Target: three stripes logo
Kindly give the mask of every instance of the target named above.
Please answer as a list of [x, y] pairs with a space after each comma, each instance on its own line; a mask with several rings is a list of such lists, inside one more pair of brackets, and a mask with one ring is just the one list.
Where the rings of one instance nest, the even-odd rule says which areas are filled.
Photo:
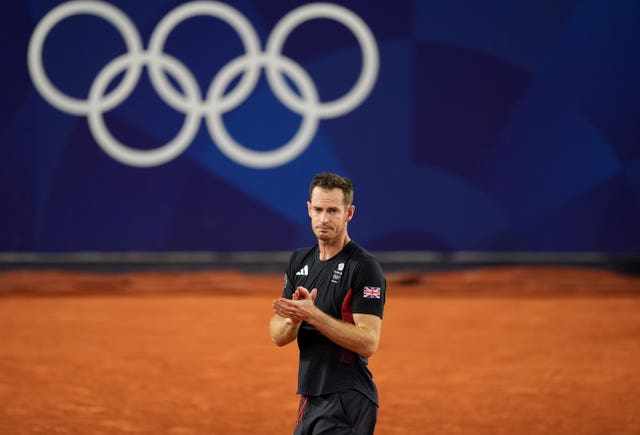
[[296, 273], [296, 276], [308, 276], [308, 265], [306, 265]]

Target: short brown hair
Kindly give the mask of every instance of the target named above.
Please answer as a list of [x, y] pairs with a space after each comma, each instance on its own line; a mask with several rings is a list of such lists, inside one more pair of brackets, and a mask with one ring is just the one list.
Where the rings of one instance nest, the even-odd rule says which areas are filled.
[[328, 172], [323, 172], [316, 175], [311, 181], [309, 189], [309, 198], [311, 198], [312, 191], [316, 186], [325, 190], [330, 190], [336, 188], [342, 190], [344, 197], [344, 202], [345, 208], [353, 204], [354, 189], [350, 180], [337, 174]]

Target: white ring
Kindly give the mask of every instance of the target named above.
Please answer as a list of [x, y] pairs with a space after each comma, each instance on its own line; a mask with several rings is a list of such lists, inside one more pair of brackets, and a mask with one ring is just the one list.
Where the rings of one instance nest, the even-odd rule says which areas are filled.
[[[321, 118], [332, 118], [340, 116], [354, 109], [367, 97], [376, 81], [379, 67], [379, 60], [376, 42], [371, 31], [363, 20], [349, 9], [330, 3], [312, 3], [293, 10], [281, 19], [274, 28], [266, 45], [266, 53], [271, 60], [280, 57], [285, 40], [295, 27], [306, 21], [317, 18], [329, 18], [342, 23], [352, 32], [359, 42], [363, 56], [361, 73], [356, 83], [350, 92], [340, 98], [330, 102], [320, 103], [319, 113]], [[275, 93], [281, 101], [291, 109], [299, 113], [305, 111], [298, 95], [291, 91], [281, 76], [270, 68], [271, 62], [266, 62], [266, 70], [268, 80]]]
[[[76, 115], [85, 115], [88, 111], [89, 101], [71, 97], [59, 91], [51, 82], [44, 69], [42, 61], [42, 49], [46, 38], [51, 29], [64, 19], [73, 15], [80, 14], [94, 15], [104, 19], [110, 23], [121, 33], [130, 56], [140, 56], [142, 52], [142, 42], [134, 24], [127, 15], [108, 3], [93, 1], [75, 1], [62, 4], [51, 10], [37, 25], [31, 38], [28, 49], [28, 68], [35, 86], [43, 97], [55, 107], [65, 112]], [[119, 85], [100, 103], [107, 110], [113, 108], [125, 99], [138, 82], [141, 71], [141, 64], [134, 62]]]
[[[155, 149], [145, 150], [131, 148], [119, 142], [109, 131], [102, 116], [103, 108], [97, 103], [110, 82], [124, 69], [130, 67], [132, 63], [138, 63], [137, 68], [148, 59], [141, 60], [127, 55], [122, 55], [108, 63], [101, 71], [93, 83], [89, 95], [89, 111], [87, 115], [90, 128], [98, 144], [106, 153], [119, 162], [132, 166], [143, 167], [157, 166], [172, 160], [182, 153], [188, 146], [197, 133], [200, 122], [200, 115], [197, 111], [188, 112], [182, 128], [176, 137], [168, 143]], [[199, 97], [198, 85], [182, 64], [166, 54], [154, 61], [162, 63], [167, 70], [178, 80], [190, 101], [195, 104]]]
[[207, 124], [211, 135], [221, 151], [228, 157], [238, 163], [252, 168], [261, 169], [271, 168], [283, 165], [294, 159], [304, 151], [310, 143], [317, 129], [318, 121], [318, 113], [312, 106], [317, 106], [318, 98], [317, 91], [311, 79], [300, 65], [284, 57], [268, 60], [266, 56], [260, 58], [246, 56], [234, 59], [222, 68], [212, 83], [207, 98], [215, 101], [223, 94], [231, 80], [239, 74], [243, 69], [247, 68], [246, 64], [255, 63], [263, 66], [268, 62], [275, 62], [278, 68], [286, 70], [287, 74], [296, 84], [305, 98], [307, 103], [302, 124], [292, 139], [277, 149], [266, 151], [257, 151], [246, 148], [235, 141], [228, 133], [222, 120], [222, 112], [212, 107], [208, 107]]
[[[161, 54], [168, 36], [179, 23], [194, 16], [207, 15], [221, 19], [231, 26], [239, 35], [247, 55], [259, 56], [261, 51], [259, 39], [251, 23], [237, 10], [223, 3], [206, 1], [194, 1], [175, 8], [159, 22], [150, 39], [148, 50], [152, 58]], [[194, 110], [186, 104], [182, 95], [176, 92], [173, 87], [154, 63], [151, 63], [149, 70], [151, 81], [165, 102], [177, 110], [186, 111]], [[224, 101], [219, 101], [229, 110], [239, 105], [251, 93], [259, 79], [259, 66], [248, 71]]]

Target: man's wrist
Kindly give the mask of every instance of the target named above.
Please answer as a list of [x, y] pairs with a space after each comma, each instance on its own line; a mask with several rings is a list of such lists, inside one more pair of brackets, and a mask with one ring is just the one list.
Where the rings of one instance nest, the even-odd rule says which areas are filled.
[[316, 306], [314, 305], [305, 321], [313, 326], [315, 326], [320, 319], [323, 314], [324, 314], [322, 310], [321, 310]]
[[286, 324], [291, 326], [292, 327], [296, 327], [300, 325], [302, 321], [301, 320], [297, 321], [292, 320], [294, 319], [289, 318], [285, 318], [285, 322]]

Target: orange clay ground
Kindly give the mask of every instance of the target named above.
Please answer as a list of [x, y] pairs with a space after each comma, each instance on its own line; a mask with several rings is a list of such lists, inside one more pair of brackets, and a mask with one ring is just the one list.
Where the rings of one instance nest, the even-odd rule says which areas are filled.
[[[296, 411], [297, 350], [295, 344], [280, 349], [270, 342], [268, 330], [272, 300], [280, 295], [281, 275], [246, 275], [239, 272], [206, 272], [175, 274], [145, 273], [111, 275], [44, 272], [6, 272], [0, 274], [0, 434], [291, 434]], [[381, 346], [369, 362], [382, 398], [376, 434], [640, 434], [640, 278], [593, 270], [514, 267], [420, 274], [390, 274]]]

